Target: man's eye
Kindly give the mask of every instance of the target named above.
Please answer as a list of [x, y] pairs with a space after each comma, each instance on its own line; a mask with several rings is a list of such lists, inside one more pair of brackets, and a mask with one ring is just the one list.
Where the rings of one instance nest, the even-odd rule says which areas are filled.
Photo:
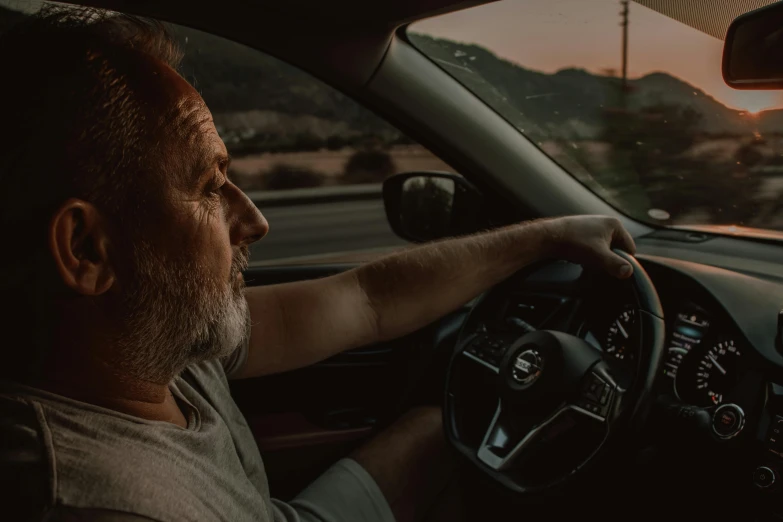
[[217, 195], [223, 187], [225, 183], [221, 180], [219, 180], [214, 182], [209, 185], [207, 190], [208, 194], [213, 195]]

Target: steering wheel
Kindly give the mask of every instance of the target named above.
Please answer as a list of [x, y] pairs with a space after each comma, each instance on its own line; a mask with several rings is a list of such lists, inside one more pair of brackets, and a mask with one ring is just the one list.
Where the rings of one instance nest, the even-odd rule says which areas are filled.
[[[598, 349], [577, 336], [551, 330], [535, 330], [528, 325], [510, 337], [503, 339], [485, 331], [472, 332], [462, 331], [449, 364], [444, 405], [444, 425], [447, 436], [454, 446], [482, 470], [507, 487], [519, 493], [539, 493], [557, 488], [576, 476], [609, 447], [615, 433], [638, 428], [644, 421], [650, 406], [652, 386], [662, 360], [665, 329], [660, 301], [650, 278], [636, 259], [622, 251], [614, 250], [633, 266], [633, 274], [628, 283], [635, 300], [639, 354], [635, 372], [630, 372], [610, 363]], [[495, 381], [497, 401], [480, 400], [476, 374], [493, 370], [497, 375], [487, 377]], [[472, 355], [478, 346], [501, 347], [505, 339], [505, 348], [495, 365]]]

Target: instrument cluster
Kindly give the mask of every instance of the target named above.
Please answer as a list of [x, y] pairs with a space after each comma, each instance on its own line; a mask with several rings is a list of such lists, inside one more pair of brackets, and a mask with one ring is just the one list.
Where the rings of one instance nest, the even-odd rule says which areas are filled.
[[715, 318], [698, 305], [691, 303], [684, 303], [677, 312], [674, 320], [670, 323], [663, 372], [673, 393], [682, 401], [699, 406], [715, 406], [723, 403], [727, 394], [731, 392], [738, 382], [745, 368], [744, 346], [741, 340], [726, 332]]
[[[741, 339], [727, 332], [731, 331], [703, 308], [690, 301], [679, 303], [675, 310], [667, 310], [667, 340], [664, 357], [662, 387], [684, 402], [703, 407], [720, 405], [736, 385], [746, 366], [745, 347]], [[612, 313], [597, 335], [589, 334], [587, 340], [598, 343], [606, 354], [622, 365], [634, 366], [638, 358], [639, 343], [636, 322], [636, 310], [629, 304]]]

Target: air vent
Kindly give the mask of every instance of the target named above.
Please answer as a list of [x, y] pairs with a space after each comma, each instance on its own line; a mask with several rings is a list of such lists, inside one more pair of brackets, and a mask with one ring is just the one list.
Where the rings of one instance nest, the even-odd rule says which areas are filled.
[[696, 231], [669, 229], [660, 229], [652, 232], [643, 237], [647, 238], [662, 239], [690, 243], [701, 243], [711, 239], [715, 236], [713, 235]]

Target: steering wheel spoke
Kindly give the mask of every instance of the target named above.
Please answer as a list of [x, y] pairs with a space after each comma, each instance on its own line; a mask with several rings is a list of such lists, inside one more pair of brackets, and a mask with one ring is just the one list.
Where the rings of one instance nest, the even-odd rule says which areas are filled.
[[495, 373], [499, 373], [499, 367], [513, 339], [507, 335], [493, 335], [484, 331], [475, 334], [468, 338], [464, 343], [461, 350], [463, 356]]
[[593, 423], [605, 420], [572, 404], [565, 404], [554, 413], [538, 423], [525, 429], [517, 418], [499, 403], [495, 414], [486, 432], [477, 454], [478, 459], [494, 471], [506, 471], [514, 467], [521, 468], [528, 459], [538, 453], [542, 446], [552, 446], [557, 444], [557, 440], [569, 432], [578, 431], [583, 419]]

